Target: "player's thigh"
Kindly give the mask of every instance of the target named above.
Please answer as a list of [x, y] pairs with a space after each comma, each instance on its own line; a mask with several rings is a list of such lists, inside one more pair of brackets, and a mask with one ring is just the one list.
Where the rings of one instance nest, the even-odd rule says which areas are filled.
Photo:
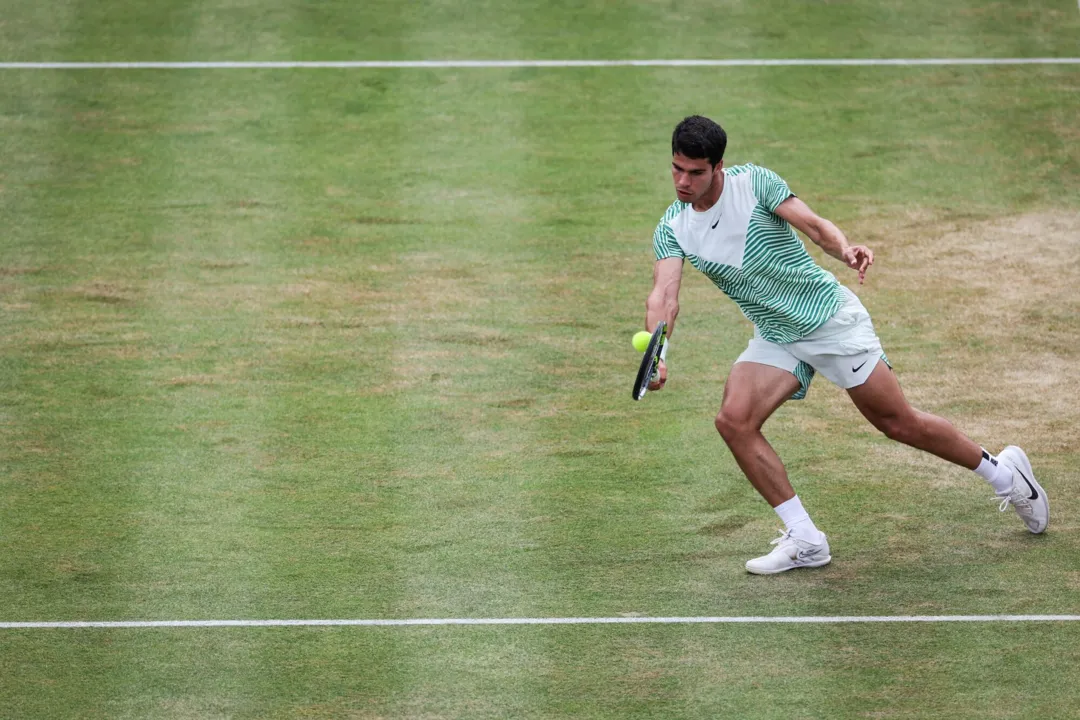
[[724, 423], [758, 428], [788, 399], [800, 389], [801, 383], [791, 370], [754, 361], [739, 361], [733, 366], [725, 384], [721, 409], [716, 421], [718, 425]]
[[880, 362], [875, 368], [866, 381], [855, 387], [848, 388], [847, 391], [853, 402], [866, 419], [879, 429], [885, 431], [897, 424], [911, 421], [916, 412], [906, 398], [894, 373], [885, 362]]

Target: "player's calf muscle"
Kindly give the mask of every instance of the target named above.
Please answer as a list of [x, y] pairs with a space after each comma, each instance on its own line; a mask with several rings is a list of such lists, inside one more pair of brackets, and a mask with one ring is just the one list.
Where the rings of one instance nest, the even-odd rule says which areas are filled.
[[977, 466], [981, 455], [981, 448], [955, 428], [949, 421], [941, 417], [912, 408], [910, 413], [878, 419], [872, 423], [888, 437], [893, 440], [927, 452], [959, 465], [972, 469]]

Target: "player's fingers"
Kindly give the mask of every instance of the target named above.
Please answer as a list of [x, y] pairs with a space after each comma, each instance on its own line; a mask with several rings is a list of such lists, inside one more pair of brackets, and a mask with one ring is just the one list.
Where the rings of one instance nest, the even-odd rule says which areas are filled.
[[667, 372], [665, 364], [661, 361], [658, 365], [656, 372], [653, 375], [650, 380], [649, 389], [653, 390], [657, 390], [662, 388], [666, 382]]

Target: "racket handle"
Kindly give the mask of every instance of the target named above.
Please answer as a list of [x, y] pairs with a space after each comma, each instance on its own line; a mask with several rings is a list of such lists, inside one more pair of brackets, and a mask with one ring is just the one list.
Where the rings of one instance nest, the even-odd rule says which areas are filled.
[[[658, 354], [658, 362], [667, 362], [666, 361], [666, 356], [668, 347], [668, 343], [665, 338]], [[650, 378], [650, 382], [659, 382], [659, 374], [658, 363], [657, 366], [654, 370]]]

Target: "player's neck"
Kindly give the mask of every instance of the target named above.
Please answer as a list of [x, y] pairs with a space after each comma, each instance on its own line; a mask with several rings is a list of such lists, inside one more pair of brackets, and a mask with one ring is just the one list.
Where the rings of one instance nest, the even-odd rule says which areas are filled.
[[693, 211], [702, 212], [707, 211], [717, 203], [722, 194], [725, 183], [725, 176], [723, 172], [718, 173], [717, 182], [713, 184], [709, 191], [692, 204]]

